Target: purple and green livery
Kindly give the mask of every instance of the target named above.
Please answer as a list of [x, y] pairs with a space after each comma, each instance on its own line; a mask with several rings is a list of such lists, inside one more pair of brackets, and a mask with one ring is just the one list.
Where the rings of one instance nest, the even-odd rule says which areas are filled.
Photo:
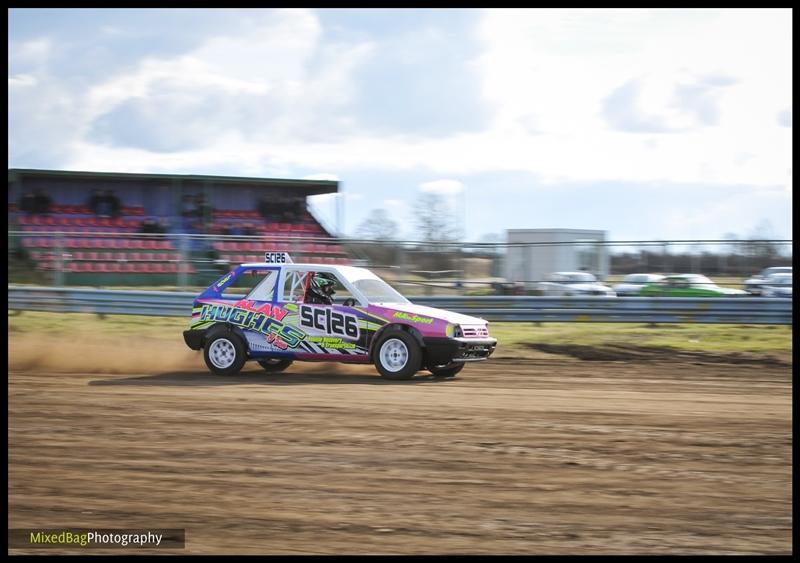
[[[485, 360], [494, 352], [497, 340], [489, 336], [488, 323], [482, 319], [444, 310], [413, 304], [368, 269], [355, 267], [317, 264], [293, 264], [286, 253], [265, 253], [266, 262], [242, 264], [212, 284], [194, 300], [190, 330], [184, 331], [185, 342], [193, 350], [203, 350], [207, 366], [214, 374], [229, 375], [237, 373], [247, 361], [256, 361], [267, 371], [282, 371], [294, 361], [329, 361], [374, 364], [381, 375], [390, 379], [408, 379], [424, 368], [439, 377], [453, 377], [468, 362]], [[328, 279], [341, 297], [319, 300], [315, 288], [318, 279]], [[242, 280], [251, 280], [257, 275], [257, 282], [248, 290], [240, 289]]]

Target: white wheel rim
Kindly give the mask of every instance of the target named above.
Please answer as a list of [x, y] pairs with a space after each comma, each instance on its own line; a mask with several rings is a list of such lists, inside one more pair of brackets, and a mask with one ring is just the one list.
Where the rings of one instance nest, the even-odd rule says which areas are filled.
[[380, 360], [383, 367], [390, 372], [398, 372], [406, 366], [409, 355], [408, 349], [405, 343], [401, 340], [392, 338], [386, 341], [381, 348], [380, 353]]
[[230, 367], [234, 362], [236, 358], [236, 350], [232, 342], [224, 338], [220, 338], [212, 343], [209, 349], [209, 359], [214, 366], [220, 369], [224, 369]]

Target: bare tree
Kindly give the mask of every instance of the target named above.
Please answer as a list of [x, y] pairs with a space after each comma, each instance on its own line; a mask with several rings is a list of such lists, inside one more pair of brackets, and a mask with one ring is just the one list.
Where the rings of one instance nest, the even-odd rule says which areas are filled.
[[457, 221], [453, 211], [442, 196], [432, 193], [425, 193], [420, 196], [415, 205], [415, 214], [418, 238], [427, 242], [445, 242], [458, 240], [458, 230]]
[[777, 245], [773, 241], [775, 238], [774, 231], [771, 222], [766, 219], [762, 219], [756, 226], [751, 233], [747, 247], [748, 253], [755, 258], [761, 260], [764, 265], [778, 256], [779, 252]]
[[367, 218], [361, 223], [357, 229], [356, 234], [361, 238], [379, 241], [388, 241], [397, 238], [399, 228], [397, 223], [389, 217], [387, 211], [383, 209], [373, 209]]

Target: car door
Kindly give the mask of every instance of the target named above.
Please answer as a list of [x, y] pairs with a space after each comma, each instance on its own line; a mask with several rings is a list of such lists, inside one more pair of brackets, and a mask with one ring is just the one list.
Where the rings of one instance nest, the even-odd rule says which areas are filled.
[[217, 323], [224, 323], [233, 327], [242, 336], [251, 357], [292, 357], [303, 334], [286, 321], [287, 312], [276, 305], [276, 287], [280, 272], [280, 267], [256, 266], [240, 266], [207, 289], [197, 301], [193, 312], [194, 328], [208, 328]]
[[331, 361], [358, 362], [366, 361], [368, 356], [368, 334], [365, 330], [364, 312], [355, 307], [355, 300], [337, 273], [330, 271], [325, 272], [335, 279], [333, 302], [329, 304], [314, 302], [310, 297], [310, 290], [314, 274], [319, 270], [305, 266], [287, 266], [280, 282], [278, 305], [289, 312], [286, 318], [304, 335], [298, 345], [298, 357], [308, 359], [326, 359]]
[[293, 358], [304, 335], [288, 319], [288, 311], [281, 307], [277, 301], [277, 285], [280, 278], [281, 267], [267, 267], [259, 266], [244, 270], [242, 277], [254, 277], [257, 281], [254, 287], [234, 305], [239, 309], [246, 312], [241, 315], [242, 319], [240, 326], [245, 336], [252, 357], [273, 357]]

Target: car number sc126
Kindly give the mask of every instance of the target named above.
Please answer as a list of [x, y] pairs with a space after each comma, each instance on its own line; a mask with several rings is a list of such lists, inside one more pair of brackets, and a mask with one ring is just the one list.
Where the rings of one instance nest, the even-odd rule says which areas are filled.
[[287, 252], [265, 252], [265, 263], [270, 264], [291, 264], [292, 260]]

